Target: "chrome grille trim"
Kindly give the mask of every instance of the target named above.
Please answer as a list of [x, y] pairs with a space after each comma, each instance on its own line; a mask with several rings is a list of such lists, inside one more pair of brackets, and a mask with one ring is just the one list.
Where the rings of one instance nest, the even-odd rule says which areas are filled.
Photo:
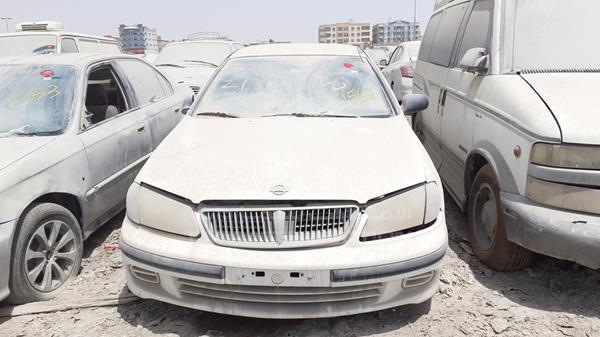
[[250, 248], [293, 248], [344, 243], [358, 219], [360, 209], [355, 205], [321, 205], [317, 206], [295, 207], [290, 206], [248, 207], [233, 207], [229, 208], [207, 207], [200, 209], [198, 216], [206, 231], [214, 242], [224, 246]]

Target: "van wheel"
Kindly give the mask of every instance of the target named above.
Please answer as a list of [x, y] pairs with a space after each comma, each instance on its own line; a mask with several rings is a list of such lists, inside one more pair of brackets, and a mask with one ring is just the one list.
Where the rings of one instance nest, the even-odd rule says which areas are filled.
[[53, 297], [76, 277], [80, 269], [83, 247], [82, 233], [78, 222], [72, 213], [62, 206], [49, 203], [36, 204], [24, 215], [13, 246], [10, 273], [10, 294], [8, 301], [14, 304], [19, 304], [37, 301], [49, 300]]
[[468, 216], [469, 236], [474, 252], [484, 264], [497, 271], [510, 271], [521, 270], [527, 267], [532, 261], [534, 254], [530, 251], [509, 241], [507, 237], [500, 199], [498, 182], [491, 165], [484, 165], [477, 174], [470, 191], [468, 206]]

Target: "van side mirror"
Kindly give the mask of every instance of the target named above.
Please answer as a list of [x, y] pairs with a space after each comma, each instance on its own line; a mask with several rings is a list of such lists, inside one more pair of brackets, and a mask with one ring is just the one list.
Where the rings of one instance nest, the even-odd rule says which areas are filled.
[[388, 65], [388, 60], [384, 59], [380, 60], [380, 66], [385, 67], [389, 66]]
[[183, 102], [182, 106], [181, 113], [185, 115], [188, 113], [192, 106], [194, 101], [194, 95], [190, 95], [192, 96], [187, 96]]
[[403, 97], [402, 104], [402, 108], [405, 115], [413, 115], [424, 110], [428, 108], [429, 104], [429, 100], [427, 96], [419, 94], [408, 94]]
[[460, 67], [468, 72], [480, 75], [487, 73], [489, 66], [489, 54], [485, 48], [474, 48], [468, 50], [463, 57], [460, 62]]

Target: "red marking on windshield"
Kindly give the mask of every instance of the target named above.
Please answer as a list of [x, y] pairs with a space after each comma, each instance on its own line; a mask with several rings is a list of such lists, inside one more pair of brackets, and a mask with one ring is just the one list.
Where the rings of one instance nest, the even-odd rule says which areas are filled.
[[345, 63], [343, 64], [345, 68], [350, 69], [354, 67], [355, 66], [351, 63]]
[[49, 70], [45, 70], [40, 73], [40, 75], [44, 78], [50, 78], [54, 75], [53, 72], [54, 71]]

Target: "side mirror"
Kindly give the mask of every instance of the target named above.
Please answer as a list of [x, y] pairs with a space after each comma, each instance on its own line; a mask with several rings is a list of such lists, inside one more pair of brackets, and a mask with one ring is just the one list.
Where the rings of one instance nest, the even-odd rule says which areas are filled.
[[194, 95], [190, 95], [192, 96], [187, 96], [183, 103], [181, 111], [181, 113], [185, 115], [188, 113], [192, 106], [194, 101]]
[[428, 108], [429, 104], [429, 100], [427, 96], [419, 94], [408, 94], [403, 97], [402, 104], [402, 108], [405, 115], [413, 115], [424, 110]]
[[382, 59], [381, 61], [380, 59], [380, 63], [379, 65], [383, 67], [387, 67], [388, 65], [388, 60], [384, 59]]
[[485, 48], [474, 48], [467, 51], [463, 57], [460, 62], [460, 67], [468, 72], [481, 75], [487, 73], [489, 66], [489, 54]]

